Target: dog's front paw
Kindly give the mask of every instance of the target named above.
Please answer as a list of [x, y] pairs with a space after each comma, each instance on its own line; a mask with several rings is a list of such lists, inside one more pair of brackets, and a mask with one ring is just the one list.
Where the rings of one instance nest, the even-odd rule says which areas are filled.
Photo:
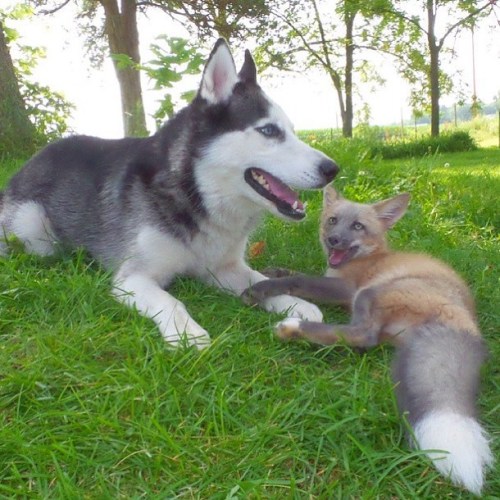
[[270, 298], [265, 301], [265, 308], [269, 311], [283, 313], [290, 317], [294, 317], [317, 322], [322, 322], [323, 316], [320, 310], [316, 305], [299, 298], [287, 295], [282, 295]]
[[163, 337], [168, 344], [168, 346], [174, 349], [188, 347], [192, 346], [200, 350], [207, 348], [211, 342], [210, 337], [206, 331], [204, 334], [196, 334], [184, 332], [179, 334], [177, 332], [169, 334], [164, 334]]
[[296, 339], [301, 337], [301, 321], [297, 318], [286, 318], [286, 319], [276, 324], [275, 328], [275, 332], [278, 337], [283, 340], [287, 340]]
[[297, 301], [294, 306], [290, 309], [288, 313], [290, 317], [300, 318], [304, 320], [319, 322], [323, 322], [323, 315], [319, 308], [316, 305], [302, 299], [291, 297], [294, 301]]
[[193, 346], [200, 350], [201, 350], [209, 346], [211, 341], [208, 332], [201, 327], [196, 322], [192, 321], [186, 325], [185, 330], [178, 329], [173, 325], [168, 325], [168, 328], [162, 329], [162, 335], [164, 339], [172, 348], [187, 347]]

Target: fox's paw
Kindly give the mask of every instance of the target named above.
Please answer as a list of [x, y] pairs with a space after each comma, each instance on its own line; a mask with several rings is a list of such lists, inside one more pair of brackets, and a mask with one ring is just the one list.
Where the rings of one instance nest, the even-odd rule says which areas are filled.
[[266, 277], [271, 278], [275, 278], [288, 277], [298, 273], [295, 273], [297, 272], [285, 268], [281, 268], [278, 267], [274, 268], [265, 268], [262, 272]]
[[[267, 310], [280, 312], [281, 302], [286, 303], [288, 299], [284, 299], [286, 290], [281, 290], [279, 285], [276, 285], [275, 280], [271, 279], [269, 280], [265, 279], [258, 282], [244, 290], [241, 295], [243, 302], [249, 305], [256, 305], [256, 304], [264, 306]], [[289, 303], [284, 306], [286, 307], [290, 307]]]
[[241, 299], [245, 304], [253, 306], [254, 305], [262, 304], [265, 299], [262, 297], [265, 297], [265, 291], [263, 294], [261, 290], [262, 286], [258, 287], [254, 285], [244, 290], [240, 296]]
[[301, 321], [297, 318], [287, 318], [280, 322], [275, 325], [275, 332], [278, 337], [283, 340], [287, 340], [296, 339], [301, 337]]

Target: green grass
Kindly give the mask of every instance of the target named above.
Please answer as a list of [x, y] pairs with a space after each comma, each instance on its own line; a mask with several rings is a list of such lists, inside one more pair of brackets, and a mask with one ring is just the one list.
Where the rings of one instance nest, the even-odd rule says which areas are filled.
[[[177, 280], [172, 292], [188, 305], [191, 315], [211, 332], [214, 345], [200, 353], [192, 349], [169, 351], [151, 322], [120, 306], [109, 295], [109, 275], [79, 251], [60, 260], [42, 259], [16, 252], [0, 264], [0, 496], [7, 498], [179, 498], [183, 499], [344, 498], [471, 498], [437, 474], [426, 458], [408, 448], [397, 412], [390, 377], [391, 348], [382, 346], [361, 355], [344, 348], [320, 348], [300, 343], [286, 345], [273, 338], [271, 326], [280, 317], [242, 305], [239, 300], [189, 279]], [[500, 152], [494, 149], [392, 162], [371, 161], [362, 155], [331, 151], [342, 159], [343, 171], [336, 184], [347, 197], [367, 202], [407, 190], [413, 194], [410, 211], [391, 233], [394, 247], [427, 251], [451, 263], [467, 278], [477, 298], [480, 325], [492, 354], [485, 367], [480, 402], [481, 419], [492, 436], [494, 453], [498, 457], [500, 417], [499, 343], [499, 230]], [[320, 193], [303, 193], [309, 204], [309, 218], [301, 224], [285, 224], [269, 217], [252, 239], [266, 241], [264, 253], [251, 261], [254, 268], [278, 265], [321, 274], [325, 264], [317, 237], [317, 224], [321, 203]], [[489, 473], [484, 498], [499, 498], [500, 467]], [[2, 163], [0, 173], [3, 181], [20, 162]], [[330, 321], [346, 316], [336, 308], [323, 308]]]

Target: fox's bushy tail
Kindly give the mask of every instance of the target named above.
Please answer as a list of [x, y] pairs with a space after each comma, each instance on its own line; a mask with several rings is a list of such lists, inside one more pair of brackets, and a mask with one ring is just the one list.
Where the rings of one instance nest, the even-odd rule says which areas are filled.
[[494, 462], [486, 434], [476, 419], [476, 407], [475, 402], [478, 391], [481, 365], [486, 356], [486, 349], [481, 338], [466, 331], [456, 331], [442, 324], [428, 324], [416, 328], [413, 332], [407, 332], [407, 341], [397, 350], [393, 372], [398, 402], [401, 412], [406, 413], [412, 427], [417, 446], [423, 450], [432, 450], [428, 454], [438, 470], [454, 482], [479, 496], [483, 485], [485, 469]]

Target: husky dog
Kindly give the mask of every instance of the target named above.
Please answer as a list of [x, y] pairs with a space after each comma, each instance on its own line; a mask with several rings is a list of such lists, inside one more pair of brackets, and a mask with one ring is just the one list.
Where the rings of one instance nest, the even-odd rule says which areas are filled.
[[[304, 206], [292, 188], [308, 189], [321, 188], [333, 179], [338, 170], [337, 165], [325, 155], [302, 142], [295, 136], [290, 121], [281, 109], [265, 95], [258, 84], [255, 63], [247, 50], [241, 71], [237, 74], [231, 51], [221, 38], [214, 46], [203, 73], [201, 84], [195, 99], [151, 137], [107, 140], [86, 136], [70, 137], [51, 144], [36, 155], [13, 177], [2, 196], [0, 222], [2, 234], [14, 235], [23, 242], [27, 251], [41, 255], [53, 254], [57, 244], [83, 248], [114, 272], [113, 293], [117, 299], [155, 321], [164, 339], [174, 346], [182, 341], [201, 348], [209, 344], [209, 334], [189, 316], [184, 304], [164, 290], [177, 275], [191, 275], [238, 295], [247, 287], [266, 278], [246, 265], [244, 255], [248, 237], [266, 211], [288, 220], [300, 220], [305, 216]], [[319, 321], [323, 317], [317, 307], [303, 300], [285, 295], [266, 300], [264, 306], [268, 310]], [[1, 251], [8, 251], [8, 243], [3, 241]]]
[[442, 450], [446, 452], [432, 451], [427, 452], [439, 471], [475, 494], [480, 494], [483, 483], [484, 470], [493, 460], [485, 433], [476, 419], [475, 401], [485, 350], [475, 316], [475, 308], [469, 289], [460, 277], [445, 264], [426, 255], [390, 251], [387, 246], [386, 233], [405, 213], [409, 199], [406, 193], [371, 205], [354, 203], [339, 196], [332, 187], [325, 188], [320, 237], [329, 266], [325, 277], [290, 276], [258, 283], [244, 293], [245, 301], [253, 303], [265, 301], [275, 294], [292, 293], [318, 301], [340, 303], [349, 307], [353, 317], [348, 325], [332, 325], [289, 318], [277, 324], [277, 335], [285, 340], [302, 338], [325, 346], [341, 341], [355, 347], [370, 347], [387, 340], [397, 347], [393, 374], [399, 406], [402, 413], [407, 413], [418, 448], [429, 450]]

